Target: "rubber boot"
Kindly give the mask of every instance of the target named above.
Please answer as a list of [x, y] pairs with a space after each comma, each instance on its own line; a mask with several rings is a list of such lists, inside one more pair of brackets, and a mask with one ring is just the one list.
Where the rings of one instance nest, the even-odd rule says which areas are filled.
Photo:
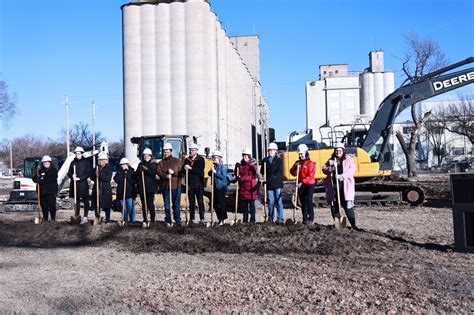
[[354, 208], [351, 208], [346, 210], [346, 214], [350, 224], [351, 224], [351, 226], [354, 230], [358, 231], [360, 230], [356, 225], [356, 221], [355, 217]]
[[340, 218], [340, 215], [338, 207], [335, 205], [331, 205], [330, 210], [331, 208], [331, 214], [334, 220], [337, 216], [337, 218]]

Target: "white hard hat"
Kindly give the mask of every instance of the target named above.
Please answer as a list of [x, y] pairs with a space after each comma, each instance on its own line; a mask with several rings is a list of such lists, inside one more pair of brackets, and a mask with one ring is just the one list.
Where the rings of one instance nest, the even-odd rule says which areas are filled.
[[41, 163], [46, 162], [52, 162], [52, 160], [50, 156], [48, 155], [44, 155], [41, 160]]
[[108, 160], [108, 157], [106, 153], [105, 152], [101, 152], [100, 154], [99, 152], [98, 159], [99, 160]]
[[169, 143], [165, 143], [163, 147], [163, 150], [172, 150], [172, 145]]
[[335, 146], [335, 148], [340, 148], [345, 149], [345, 145], [342, 143], [337, 143]]
[[267, 150], [278, 150], [278, 147], [276, 143], [273, 142], [269, 144], [267, 148]]
[[151, 149], [147, 148], [146, 147], [143, 151], [142, 155], [150, 155], [151, 157], [152, 153]]
[[304, 144], [300, 144], [299, 146], [298, 144], [297, 151], [298, 154], [307, 152], [308, 151], [308, 147]]
[[119, 163], [120, 165], [125, 164], [130, 164], [129, 160], [126, 158], [122, 158]]
[[215, 150], [212, 155], [213, 157], [216, 156], [220, 157], [221, 159], [223, 157], [222, 153], [218, 150]]
[[249, 148], [245, 148], [244, 150], [243, 148], [242, 155], [247, 155], [252, 156], [252, 152]]
[[197, 144], [193, 142], [193, 144], [192, 142], [189, 146], [189, 150], [193, 149], [198, 150], [199, 148]]
[[80, 152], [84, 153], [85, 152], [83, 148], [79, 146], [75, 148], [74, 153]]

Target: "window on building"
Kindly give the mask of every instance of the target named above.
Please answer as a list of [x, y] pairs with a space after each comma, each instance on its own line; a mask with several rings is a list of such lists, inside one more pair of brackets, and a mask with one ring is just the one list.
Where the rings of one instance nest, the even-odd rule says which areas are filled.
[[451, 154], [455, 156], [464, 155], [464, 148], [462, 147], [453, 147], [451, 151]]
[[335, 73], [338, 74], [338, 70], [335, 70]]
[[327, 71], [323, 71], [324, 76], [326, 73], [327, 75]]
[[333, 76], [333, 72], [331, 70], [329, 73], [329, 76]]
[[248, 43], [246, 42], [244, 42], [243, 46], [248, 46]]

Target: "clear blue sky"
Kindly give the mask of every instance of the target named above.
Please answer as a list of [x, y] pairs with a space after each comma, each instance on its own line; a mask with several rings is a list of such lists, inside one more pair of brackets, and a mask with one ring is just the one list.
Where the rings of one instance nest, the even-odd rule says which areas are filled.
[[[264, 94], [271, 108], [271, 126], [276, 129], [278, 140], [283, 140], [291, 131], [305, 129], [305, 82], [317, 79], [319, 64], [348, 63], [350, 70], [358, 71], [368, 67], [368, 54], [370, 50], [381, 49], [385, 51], [385, 68], [395, 72], [396, 84], [403, 82], [400, 59], [406, 47], [404, 36], [408, 31], [416, 31], [421, 37], [429, 36], [437, 41], [452, 63], [474, 55], [474, 0], [397, 0], [320, 0], [211, 0], [212, 9], [218, 16], [229, 35], [258, 34], [260, 38], [261, 78]], [[0, 79], [7, 81], [11, 92], [16, 92], [19, 112], [8, 130], [0, 130], [0, 139], [30, 134], [57, 139], [65, 125], [63, 99], [66, 94], [70, 96], [70, 126], [80, 122], [91, 123], [91, 102], [96, 101], [97, 128], [111, 142], [123, 137], [123, 124], [121, 14], [120, 6], [127, 2], [119, 0], [0, 0]]]

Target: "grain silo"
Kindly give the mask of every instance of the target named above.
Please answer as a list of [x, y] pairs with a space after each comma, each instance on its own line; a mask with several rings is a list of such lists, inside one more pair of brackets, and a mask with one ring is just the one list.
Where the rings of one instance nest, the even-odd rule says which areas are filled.
[[[258, 68], [258, 53], [245, 58], [257, 57], [250, 60], [244, 60], [239, 53], [239, 46], [258, 51], [258, 37], [252, 35], [246, 43], [245, 38], [239, 39], [239, 45], [227, 35], [215, 13], [211, 11], [210, 4], [204, 0], [163, 0], [159, 1], [137, 1], [122, 5], [123, 31], [124, 100], [124, 138], [127, 157], [132, 158], [137, 154], [129, 139], [134, 136], [167, 134], [195, 136], [201, 148], [208, 147], [212, 150], [218, 148], [224, 152], [226, 163], [233, 163], [240, 159], [242, 147], [256, 147], [256, 143], [265, 141], [258, 140], [258, 136], [266, 135], [264, 128], [268, 123], [259, 119], [263, 110], [267, 118], [268, 109], [260, 91], [259, 73], [252, 73]], [[252, 137], [252, 130], [257, 130], [257, 137]], [[246, 62], [252, 65], [252, 72], [248, 69]]]

